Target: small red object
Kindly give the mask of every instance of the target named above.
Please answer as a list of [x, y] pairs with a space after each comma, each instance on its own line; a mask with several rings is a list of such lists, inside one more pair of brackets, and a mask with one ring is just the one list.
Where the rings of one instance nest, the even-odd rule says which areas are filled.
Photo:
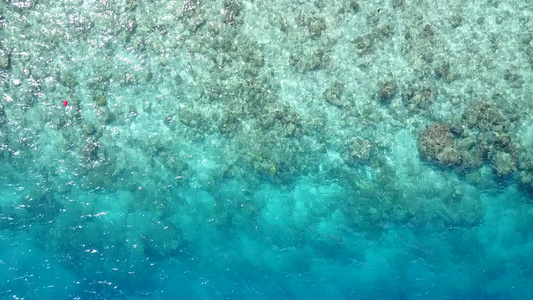
[[67, 106], [68, 105], [68, 101], [64, 100], [66, 101], [63, 101], [63, 106]]

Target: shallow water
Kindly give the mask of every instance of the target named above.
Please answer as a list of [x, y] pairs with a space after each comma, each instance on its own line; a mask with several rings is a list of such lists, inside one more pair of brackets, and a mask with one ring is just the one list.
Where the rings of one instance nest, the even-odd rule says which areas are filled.
[[533, 291], [533, 106], [533, 4], [529, 1], [425, 1], [403, 0], [377, 1], [198, 1], [58, 1], [14, 0], [0, 3], [0, 298], [7, 299], [526, 299]]

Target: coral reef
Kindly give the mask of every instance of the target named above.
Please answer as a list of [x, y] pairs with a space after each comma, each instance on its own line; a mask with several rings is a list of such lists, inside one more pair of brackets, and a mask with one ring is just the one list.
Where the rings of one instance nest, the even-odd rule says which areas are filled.
[[240, 1], [232, 0], [225, 0], [223, 1], [224, 11], [223, 9], [224, 22], [229, 25], [234, 25], [236, 19], [241, 13], [243, 6], [243, 5]]
[[426, 110], [434, 101], [436, 92], [434, 88], [424, 85], [420, 83], [415, 83], [409, 85], [402, 93], [402, 102], [405, 107], [410, 111], [417, 112], [421, 112]]
[[418, 147], [422, 158], [426, 160], [449, 166], [458, 165], [461, 163], [461, 153], [456, 149], [454, 136], [451, 131], [449, 125], [442, 123], [434, 123], [429, 125], [419, 134], [418, 141]]
[[0, 49], [0, 68], [4, 68], [6, 69], [10, 67], [10, 60], [11, 62], [10, 54], [11, 53], [6, 50]]
[[363, 54], [369, 54], [372, 50], [374, 43], [374, 36], [371, 34], [368, 34], [357, 37], [353, 42], [355, 46], [357, 53], [362, 55]]
[[306, 28], [308, 33], [311, 38], [316, 38], [320, 37], [327, 27], [324, 18], [311, 14], [310, 15], [302, 13], [298, 16], [297, 20], [297, 24], [302, 27]]
[[336, 106], [341, 107], [345, 106], [344, 100], [343, 96], [344, 88], [343, 84], [337, 81], [333, 82], [335, 83], [330, 84], [324, 93], [324, 98], [330, 103]]
[[494, 106], [483, 102], [476, 102], [469, 107], [465, 113], [463, 118], [466, 125], [470, 128], [476, 129], [482, 132], [503, 132], [508, 129], [508, 125], [500, 110]]
[[450, 126], [442, 123], [435, 123], [431, 124], [419, 134], [418, 145], [421, 157], [426, 160], [443, 164], [449, 166], [456, 166], [458, 170], [462, 172], [474, 169], [484, 164], [490, 164], [498, 177], [503, 177], [513, 174], [517, 169], [517, 161], [519, 157], [518, 148], [512, 143], [511, 136], [508, 132], [510, 124], [497, 107], [481, 102], [474, 102], [465, 112], [460, 121]]
[[346, 145], [342, 153], [342, 157], [345, 163], [350, 166], [355, 166], [359, 164], [369, 163], [373, 154], [375, 153], [375, 145], [371, 141], [359, 138], [355, 138]]
[[290, 62], [296, 69], [302, 73], [326, 68], [330, 60], [329, 54], [321, 47], [316, 47], [318, 48], [311, 49], [297, 53], [290, 54]]
[[533, 152], [529, 149], [525, 149], [524, 151], [520, 151], [518, 159], [517, 167], [518, 171], [518, 182], [521, 187], [529, 194], [533, 194]]
[[383, 82], [382, 81], [379, 85], [377, 98], [383, 103], [387, 103], [386, 104], [390, 103], [393, 97], [395, 96], [397, 88], [396, 83], [392, 80], [387, 80]]

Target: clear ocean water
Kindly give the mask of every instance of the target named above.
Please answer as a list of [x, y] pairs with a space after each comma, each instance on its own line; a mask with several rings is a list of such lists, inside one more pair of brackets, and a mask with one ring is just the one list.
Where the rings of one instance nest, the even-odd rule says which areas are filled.
[[533, 2], [529, 0], [335, 0], [331, 1], [283, 0], [5, 0], [0, 2], [0, 299], [522, 299], [531, 299], [533, 290]]

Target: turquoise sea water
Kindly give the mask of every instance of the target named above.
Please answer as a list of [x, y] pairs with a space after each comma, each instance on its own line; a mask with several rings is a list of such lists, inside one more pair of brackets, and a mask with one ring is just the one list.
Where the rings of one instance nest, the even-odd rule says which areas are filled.
[[376, 0], [338, 1], [242, 0], [61, 1], [7, 0], [0, 2], [0, 299], [531, 299], [533, 287], [533, 2], [525, 0]]

